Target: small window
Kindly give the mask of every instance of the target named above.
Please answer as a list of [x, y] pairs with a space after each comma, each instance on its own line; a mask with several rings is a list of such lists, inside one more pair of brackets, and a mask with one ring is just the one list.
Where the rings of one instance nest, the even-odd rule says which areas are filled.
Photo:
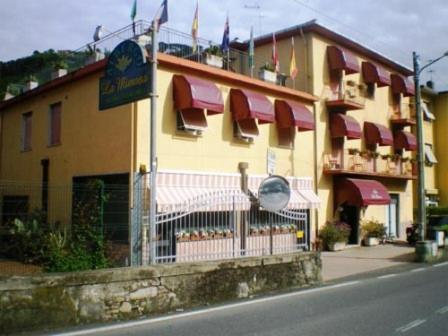
[[426, 102], [422, 102], [421, 107], [423, 112], [424, 120], [428, 121], [432, 121], [436, 119], [434, 114], [431, 111], [431, 110]]
[[431, 166], [434, 164], [438, 163], [438, 162], [433, 152], [433, 149], [431, 144], [425, 144], [425, 163], [430, 166]]
[[375, 97], [375, 93], [376, 87], [375, 83], [367, 83], [365, 87], [365, 96], [370, 99], [374, 99]]
[[2, 224], [5, 225], [17, 218], [18, 219], [24, 220], [27, 216], [29, 209], [29, 196], [9, 195], [3, 196], [2, 213]]
[[208, 125], [207, 126], [207, 121], [203, 110], [199, 109], [186, 109], [177, 111], [177, 130], [193, 135], [197, 136], [201, 135], [203, 131], [207, 129]]
[[242, 119], [244, 120], [234, 121], [234, 137], [244, 142], [248, 143], [252, 143], [254, 140], [259, 134], [258, 127], [257, 127], [255, 119]]
[[57, 103], [50, 106], [49, 117], [49, 145], [51, 146], [60, 145], [61, 143], [61, 103]]
[[30, 151], [31, 149], [32, 124], [32, 112], [29, 112], [22, 115], [22, 124], [21, 145], [21, 150], [24, 151]]

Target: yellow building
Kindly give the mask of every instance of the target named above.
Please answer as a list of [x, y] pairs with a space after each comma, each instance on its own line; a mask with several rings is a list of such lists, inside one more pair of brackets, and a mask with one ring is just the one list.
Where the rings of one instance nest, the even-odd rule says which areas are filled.
[[[318, 226], [338, 218], [347, 222], [353, 227], [349, 243], [360, 243], [359, 220], [373, 218], [385, 224], [388, 235], [392, 238], [405, 239], [405, 227], [413, 221], [413, 201], [412, 180], [416, 179], [415, 165], [411, 159], [412, 151], [416, 150], [416, 139], [409, 128], [415, 124], [412, 104], [414, 92], [413, 83], [408, 77], [412, 74], [411, 70], [367, 48], [312, 21], [304, 24], [276, 32], [276, 43], [280, 60], [280, 72], [289, 74], [291, 41], [293, 37], [299, 72], [294, 82], [286, 78], [286, 84], [320, 97], [315, 107], [316, 129], [314, 133], [315, 169], [318, 196], [323, 201], [318, 213]], [[272, 48], [272, 33], [255, 39], [255, 54], [260, 64], [269, 59]], [[247, 45], [241, 45], [241, 49], [246, 50]]]
[[[315, 219], [309, 210], [318, 207], [320, 202], [314, 192], [313, 179], [315, 159], [312, 152], [304, 154], [304, 148], [312, 148], [314, 124], [313, 105], [317, 98], [313, 95], [170, 55], [160, 53], [158, 57], [157, 112], [157, 212], [157, 254], [159, 262], [231, 257], [236, 254], [257, 255], [309, 248], [310, 242], [310, 227]], [[38, 207], [47, 213], [48, 221], [70, 225], [77, 190], [89, 180], [98, 179], [104, 182], [109, 199], [105, 204], [107, 216], [104, 220], [105, 232], [118, 250], [123, 250], [122, 258], [129, 254], [134, 265], [147, 258], [147, 210], [150, 131], [150, 99], [99, 111], [99, 83], [108, 63], [102, 60], [49, 82], [1, 104], [1, 181], [15, 181], [13, 185], [2, 185], [3, 221], [12, 218], [18, 201], [28, 211]], [[250, 202], [268, 172], [285, 177], [291, 188], [291, 199], [282, 214], [262, 212]], [[276, 234], [270, 244], [267, 229]], [[123, 59], [121, 69], [127, 67]]]

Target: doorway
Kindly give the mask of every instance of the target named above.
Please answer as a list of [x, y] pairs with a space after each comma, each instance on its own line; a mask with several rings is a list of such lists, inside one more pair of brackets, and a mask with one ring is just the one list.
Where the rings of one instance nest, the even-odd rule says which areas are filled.
[[399, 227], [399, 195], [397, 194], [390, 194], [391, 202], [387, 207], [386, 210], [386, 233], [388, 238], [390, 239], [394, 239], [400, 236]]
[[349, 225], [351, 229], [348, 244], [358, 244], [359, 242], [359, 212], [360, 212], [358, 207], [345, 204], [343, 204], [342, 207], [342, 211], [340, 214], [340, 220], [348, 224]]

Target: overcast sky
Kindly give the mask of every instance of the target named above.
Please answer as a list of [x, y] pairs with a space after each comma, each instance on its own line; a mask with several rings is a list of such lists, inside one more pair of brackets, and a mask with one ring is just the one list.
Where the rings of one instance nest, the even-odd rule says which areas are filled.
[[[316, 18], [318, 22], [332, 29], [383, 53], [392, 59], [411, 67], [412, 50], [416, 50], [422, 57], [422, 64], [442, 54], [448, 49], [448, 2], [444, 0], [255, 0], [199, 0], [199, 36], [217, 42], [221, 40], [226, 13], [229, 13], [231, 38], [239, 37], [241, 41], [249, 38], [250, 25], [254, 26], [255, 35], [285, 28]], [[65, 49], [75, 50], [91, 41], [95, 27], [101, 23], [111, 32], [130, 23], [130, 13], [133, 0], [0, 0], [0, 61], [6, 61], [29, 55], [35, 50], [43, 51], [52, 48], [56, 50]], [[168, 27], [189, 33], [191, 26], [196, 0], [169, 0], [169, 18]], [[138, 0], [137, 19], [151, 20], [163, 0]], [[448, 88], [448, 58], [431, 67], [435, 71], [433, 78], [439, 88]]]

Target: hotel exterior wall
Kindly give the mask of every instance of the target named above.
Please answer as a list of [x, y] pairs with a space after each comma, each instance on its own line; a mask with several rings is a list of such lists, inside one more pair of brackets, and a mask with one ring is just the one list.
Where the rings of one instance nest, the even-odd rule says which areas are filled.
[[[41, 185], [42, 175], [41, 159], [49, 159], [49, 208], [50, 221], [60, 220], [65, 221], [70, 218], [71, 196], [60, 200], [62, 187], [69, 194], [73, 176], [125, 173], [130, 171], [131, 139], [131, 106], [128, 105], [104, 111], [98, 111], [98, 88], [99, 72], [77, 81], [69, 83], [35, 97], [25, 99], [3, 110], [2, 115], [3, 119], [0, 181], [17, 181], [37, 188]], [[48, 146], [49, 106], [58, 102], [62, 102], [61, 123], [61, 144], [56, 146]], [[31, 151], [21, 151], [21, 141], [22, 113], [32, 112], [32, 128]], [[39, 208], [41, 204], [40, 193], [36, 191], [30, 199], [30, 209]]]
[[434, 123], [435, 129], [435, 139], [437, 146], [435, 149], [435, 154], [439, 164], [436, 165], [437, 187], [439, 189], [440, 205], [444, 206], [448, 206], [448, 157], [447, 153], [448, 143], [448, 138], [447, 134], [448, 126], [448, 93], [444, 92], [439, 94], [437, 97], [435, 107], [436, 122]]
[[[313, 52], [312, 63], [313, 83], [312, 92], [320, 98], [316, 108], [317, 120], [316, 126], [317, 150], [317, 178], [318, 194], [322, 201], [319, 218], [319, 226], [323, 225], [325, 221], [334, 218], [335, 214], [333, 208], [333, 177], [323, 174], [324, 155], [331, 152], [331, 140], [329, 126], [329, 116], [331, 112], [327, 110], [325, 103], [328, 94], [329, 74], [326, 51], [328, 45], [336, 44], [313, 33], [310, 46]], [[356, 119], [363, 128], [364, 121], [371, 121], [389, 127], [391, 114], [392, 96], [390, 86], [380, 88], [376, 87], [374, 99], [366, 98], [364, 109], [349, 111], [346, 114]], [[396, 193], [400, 195], [400, 209], [400, 219], [403, 223], [412, 220], [412, 195], [409, 200], [409, 193], [412, 193], [412, 183], [403, 180], [398, 186], [394, 186], [387, 182], [383, 182], [391, 193]], [[384, 223], [385, 217], [385, 206], [374, 209], [367, 209], [366, 216], [373, 216]], [[344, 141], [344, 149], [351, 148], [365, 149], [364, 139]], [[344, 80], [352, 80], [359, 84], [363, 83], [362, 74], [358, 73], [344, 76]], [[377, 147], [377, 151], [383, 154], [393, 154], [393, 149], [389, 146]], [[356, 54], [361, 69], [362, 61], [372, 61]], [[403, 103], [409, 102], [409, 98], [402, 98]], [[406, 156], [412, 156], [407, 151]]]

